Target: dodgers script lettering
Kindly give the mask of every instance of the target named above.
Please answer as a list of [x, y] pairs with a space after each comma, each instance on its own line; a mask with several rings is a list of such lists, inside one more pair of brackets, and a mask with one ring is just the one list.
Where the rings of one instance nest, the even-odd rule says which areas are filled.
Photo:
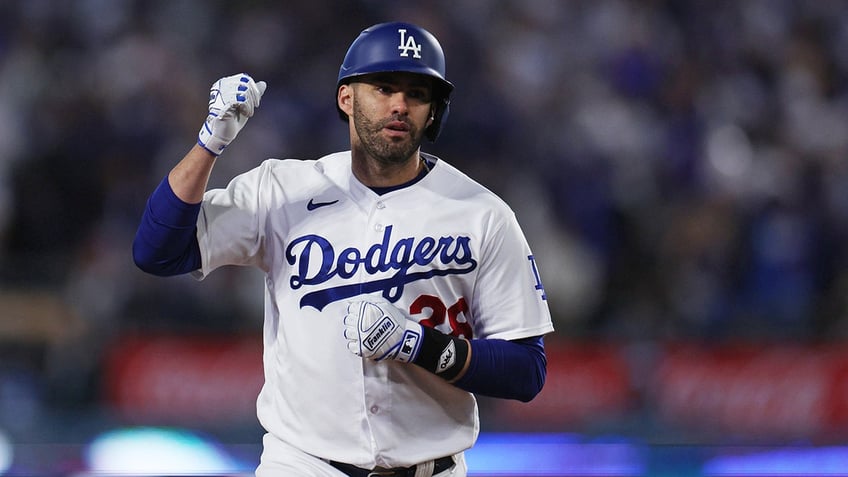
[[[371, 276], [380, 275], [384, 277], [310, 291], [301, 298], [300, 307], [311, 306], [321, 311], [327, 304], [359, 295], [380, 291], [386, 300], [394, 302], [399, 299], [406, 284], [435, 277], [471, 273], [478, 265], [472, 254], [469, 237], [464, 236], [432, 238], [424, 237], [417, 241], [415, 237], [407, 237], [392, 241], [392, 226], [387, 226], [380, 243], [373, 244], [366, 251], [353, 247], [346, 248], [337, 253], [332, 243], [322, 236], [313, 234], [305, 235], [292, 240], [286, 249], [286, 261], [297, 271], [290, 277], [289, 284], [294, 291], [304, 286], [318, 286], [336, 277], [347, 280], [353, 278], [362, 271]], [[395, 273], [385, 278], [386, 272], [395, 271]]]

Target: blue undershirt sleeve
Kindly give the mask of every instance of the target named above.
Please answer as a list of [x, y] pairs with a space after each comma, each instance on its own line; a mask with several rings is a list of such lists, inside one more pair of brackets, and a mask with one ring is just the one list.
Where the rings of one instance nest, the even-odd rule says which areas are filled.
[[514, 399], [524, 402], [529, 402], [542, 390], [546, 376], [546, 359], [542, 336], [533, 337], [511, 341], [499, 339], [474, 339], [469, 342], [472, 350], [469, 366], [465, 374], [454, 383], [459, 388], [473, 393], [496, 398]]
[[171, 188], [166, 176], [149, 198], [133, 243], [133, 258], [136, 265], [143, 271], [160, 276], [170, 276], [188, 273], [201, 268], [201, 256], [196, 234], [196, 225], [201, 205], [187, 203], [178, 198]]

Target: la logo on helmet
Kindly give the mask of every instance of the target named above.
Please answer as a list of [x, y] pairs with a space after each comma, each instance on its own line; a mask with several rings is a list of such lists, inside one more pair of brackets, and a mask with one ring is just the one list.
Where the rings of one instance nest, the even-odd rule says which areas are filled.
[[408, 38], [406, 35], [407, 29], [398, 29], [400, 36], [400, 43], [398, 47], [399, 50], [402, 50], [401, 57], [409, 57], [409, 51], [412, 50], [413, 54], [413, 58], [419, 59], [421, 58], [420, 54], [422, 46], [419, 44], [417, 44], [413, 36], [411, 34]]

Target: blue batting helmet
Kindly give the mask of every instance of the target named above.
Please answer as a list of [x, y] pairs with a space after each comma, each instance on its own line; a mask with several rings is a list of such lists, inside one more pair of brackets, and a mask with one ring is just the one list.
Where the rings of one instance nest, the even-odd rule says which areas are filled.
[[[431, 141], [435, 141], [447, 115], [453, 86], [445, 77], [445, 60], [443, 51], [438, 41], [430, 32], [413, 24], [398, 22], [378, 24], [363, 30], [350, 46], [340, 67], [336, 92], [341, 85], [350, 83], [358, 76], [374, 73], [391, 72], [406, 72], [428, 76], [433, 79], [433, 100], [434, 104], [433, 121], [425, 131], [425, 136]], [[347, 120], [347, 115], [338, 109], [342, 119]]]

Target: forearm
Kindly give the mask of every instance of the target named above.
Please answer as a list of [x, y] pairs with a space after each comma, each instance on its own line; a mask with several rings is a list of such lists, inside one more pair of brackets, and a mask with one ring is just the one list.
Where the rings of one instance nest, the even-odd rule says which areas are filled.
[[467, 369], [454, 383], [457, 387], [473, 393], [497, 398], [514, 399], [527, 402], [533, 399], [542, 389], [546, 376], [546, 360], [542, 337], [535, 337], [520, 340], [510, 341], [495, 339], [476, 339], [470, 341], [471, 352]]
[[183, 158], [170, 172], [168, 176], [168, 181], [173, 192], [183, 202], [194, 204], [200, 203], [206, 190], [213, 166], [217, 157], [199, 144], [195, 144]]
[[546, 360], [542, 337], [535, 337], [512, 341], [497, 339], [481, 339], [467, 340], [448, 335], [431, 328], [423, 327], [422, 343], [419, 351], [412, 362], [466, 391], [497, 398], [514, 399], [526, 402], [532, 400], [543, 387], [546, 375]]

